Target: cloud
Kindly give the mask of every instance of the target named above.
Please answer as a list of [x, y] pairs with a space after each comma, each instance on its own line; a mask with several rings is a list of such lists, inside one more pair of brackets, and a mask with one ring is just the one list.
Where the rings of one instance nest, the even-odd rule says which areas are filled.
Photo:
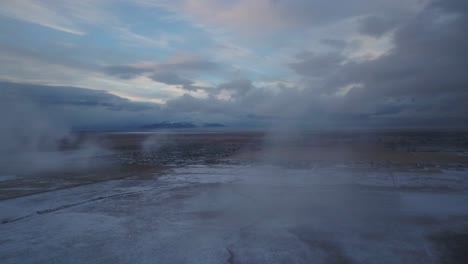
[[107, 23], [114, 21], [114, 17], [108, 13], [106, 8], [107, 2], [103, 0], [64, 1], [60, 0], [6, 0], [1, 2], [0, 16], [3, 16], [35, 24], [55, 30], [71, 34], [82, 36], [87, 34], [82, 25], [91, 24], [100, 24]]
[[460, 0], [446, 0], [448, 1], [440, 0], [433, 1], [432, 6], [432, 7], [437, 8], [441, 8], [449, 12], [453, 12], [465, 14], [468, 12], [468, 4], [466, 1]]
[[454, 92], [464, 92], [468, 82], [468, 76], [464, 72], [463, 65], [468, 54], [465, 48], [468, 43], [468, 38], [464, 33], [464, 26], [468, 21], [466, 12], [453, 20], [440, 22], [442, 17], [446, 17], [449, 13], [437, 11], [432, 5], [408, 22], [397, 29], [394, 38], [395, 47], [390, 53], [378, 59], [355, 64], [351, 63], [343, 67], [339, 73], [342, 81], [362, 81], [368, 86], [368, 90], [395, 96], [409, 95], [422, 96], [429, 94], [433, 95], [437, 94], [442, 95]]
[[[466, 106], [468, 99], [468, 77], [464, 72], [468, 53], [465, 47], [468, 46], [468, 37], [464, 32], [468, 23], [467, 10], [462, 2], [454, 0], [448, 1], [437, 1], [429, 5], [416, 16], [401, 23], [395, 30], [393, 40], [394, 46], [387, 54], [371, 60], [357, 61], [350, 60], [340, 64], [337, 54], [329, 60], [321, 60], [318, 64], [316, 58], [304, 56], [303, 61], [290, 65], [297, 73], [307, 78], [322, 76], [322, 82], [318, 84], [310, 82], [311, 88], [309, 94], [303, 97], [320, 95], [333, 99], [335, 106], [323, 106], [324, 109], [332, 109], [346, 113], [354, 113], [368, 118], [369, 122], [406, 125], [414, 124], [435, 126], [452, 122], [452, 125], [463, 124], [466, 120], [468, 113]], [[341, 88], [350, 87], [345, 95], [338, 98], [333, 97]], [[320, 72], [321, 69], [330, 69], [325, 72]], [[353, 83], [360, 85], [352, 87]]]
[[123, 79], [129, 79], [141, 76], [146, 76], [154, 81], [170, 85], [177, 85], [188, 91], [194, 91], [198, 89], [204, 89], [207, 87], [198, 86], [194, 85], [195, 81], [180, 76], [181, 72], [188, 75], [195, 76], [200, 73], [219, 72], [223, 71], [223, 66], [213, 61], [194, 56], [178, 55], [166, 61], [160, 62], [145, 62], [134, 64], [109, 66], [105, 68], [105, 72]]
[[16, 0], [7, 0], [2, 2], [2, 7], [0, 10], [1, 15], [24, 21], [36, 24], [56, 30], [77, 35], [85, 35], [85, 32], [83, 31], [65, 15], [61, 13], [46, 2], [42, 1]]
[[217, 63], [209, 60], [194, 56], [176, 56], [166, 61], [160, 62], [149, 61], [151, 62], [144, 62], [133, 64], [108, 66], [105, 70], [110, 74], [118, 76], [124, 78], [129, 78], [147, 73], [151, 73], [172, 71], [191, 72], [199, 72], [212, 71], [219, 70], [222, 66]]
[[139, 34], [136, 33], [131, 31], [130, 29], [122, 27], [120, 27], [115, 29], [119, 34], [121, 39], [130, 46], [133, 46], [138, 47], [142, 45], [146, 46], [162, 48], [167, 48], [169, 45], [170, 41], [168, 37], [167, 36], [161, 37], [151, 37]]
[[377, 16], [367, 16], [361, 20], [360, 31], [361, 33], [369, 35], [375, 37], [379, 37], [381, 36], [390, 30], [394, 27], [396, 23], [395, 18], [391, 19], [381, 17]]
[[[468, 40], [466, 35], [467, 5], [464, 0], [357, 0], [347, 1], [337, 8], [336, 3], [322, 0], [271, 0], [248, 1], [183, 0], [165, 1], [133, 0], [105, 12], [106, 1], [72, 1], [6, 1], [0, 15], [76, 34], [99, 34], [99, 39], [88, 35], [71, 44], [76, 48], [59, 48], [57, 42], [76, 38], [62, 33], [59, 39], [32, 41], [36, 38], [19, 31], [19, 37], [0, 45], [0, 79], [32, 83], [28, 89], [10, 84], [10, 92], [22, 90], [51, 115], [81, 126], [110, 125], [172, 120], [177, 121], [203, 120], [223, 123], [223, 119], [233, 123], [284, 122], [288, 119], [317, 125], [377, 126], [459, 124], [468, 115], [463, 103], [468, 100], [466, 66]], [[164, 30], [146, 28], [148, 16], [157, 17]], [[195, 40], [174, 45], [168, 37], [173, 35]], [[131, 100], [160, 102], [156, 104], [139, 103]], [[87, 87], [98, 90], [81, 90], [72, 86]], [[107, 25], [98, 29], [90, 24]], [[143, 9], [135, 3], [154, 8]], [[113, 15], [121, 15], [114, 24]], [[32, 3], [29, 8], [21, 9], [27, 3]], [[132, 11], [122, 10], [122, 5]]]
[[328, 74], [332, 73], [332, 71], [337, 69], [344, 60], [345, 62], [345, 57], [338, 52], [333, 53], [317, 54], [310, 52], [304, 52], [297, 55], [297, 59], [301, 59], [297, 62], [289, 64], [293, 70], [297, 73], [309, 77], [323, 77]]
[[161, 1], [140, 0], [136, 2], [148, 6], [166, 7], [181, 16], [200, 24], [226, 28], [243, 33], [252, 32], [256, 34], [274, 33], [285, 30], [299, 30], [322, 26], [352, 17], [358, 17], [376, 13], [395, 14], [405, 14], [413, 12], [418, 6], [419, 0], [396, 0], [392, 1], [382, 0], [357, 0], [347, 1], [337, 8], [336, 3], [324, 0], [261, 0], [255, 1], [245, 0], [227, 1], [207, 0], [191, 1], [193, 0]]
[[238, 79], [229, 82], [220, 84], [216, 89], [221, 91], [224, 90], [233, 92], [237, 97], [245, 96], [248, 92], [255, 88], [251, 81], [247, 79]]
[[50, 86], [31, 84], [25, 84], [6, 82], [0, 82], [0, 87], [2, 87], [2, 96], [17, 100], [30, 100], [40, 105], [53, 105], [60, 104], [83, 105], [114, 105], [128, 102], [128, 100], [114, 96], [105, 91], [94, 90], [72, 87], [54, 86]]
[[325, 39], [321, 39], [320, 42], [325, 45], [332, 47], [339, 50], [343, 50], [346, 46], [347, 45], [346, 41], [338, 39], [328, 38], [323, 38]]
[[[219, 69], [220, 65], [212, 60], [206, 59], [196, 55], [177, 54], [167, 60], [160, 62], [149, 61], [136, 64], [126, 65], [127, 69], [134, 69], [139, 70], [142, 72], [148, 72], [162, 70], [173, 70], [193, 72], [206, 71], [213, 71]], [[112, 69], [112, 67], [109, 68]]]
[[200, 87], [194, 86], [194, 82], [188, 79], [181, 77], [178, 75], [172, 72], [156, 72], [150, 76], [152, 80], [170, 85], [178, 85], [180, 86], [184, 89], [190, 91], [194, 91], [200, 88], [202, 87]]
[[[82, 142], [79, 148], [64, 152], [59, 152], [63, 147], [62, 143], [66, 141], [72, 143], [78, 139], [70, 132], [73, 126], [69, 119], [58, 118], [69, 106], [85, 108], [95, 105], [101, 106], [99, 102], [108, 102], [111, 98], [104, 93], [85, 89], [71, 88], [67, 91], [62, 87], [48, 87], [33, 85], [1, 82], [0, 87], [0, 137], [0, 172], [25, 174], [67, 169], [72, 170], [83, 169], [103, 165], [96, 157], [109, 154], [110, 152], [88, 140]], [[106, 108], [111, 106], [106, 104]]]
[[[8, 45], [4, 45], [0, 44], [0, 59], [2, 67], [0, 67], [0, 80], [12, 82], [37, 84], [42, 85], [67, 86], [77, 86], [97, 90], [105, 90], [113, 94], [139, 101], [165, 102], [165, 100], [179, 96], [183, 93], [181, 88], [167, 85], [163, 83], [157, 83], [145, 76], [149, 77], [149, 74], [143, 75], [144, 70], [132, 65], [124, 65], [115, 67], [119, 75], [109, 74], [109, 69], [102, 66], [95, 61], [89, 59], [89, 55], [85, 49], [57, 50], [48, 47], [44, 50]], [[203, 89], [196, 81], [192, 88]], [[194, 71], [186, 71], [189, 76], [197, 73]], [[174, 63], [178, 61], [173, 59], [167, 62]], [[149, 67], [146, 62], [143, 67]], [[184, 65], [182, 66], [187, 68], [190, 66]], [[128, 75], [124, 81], [124, 75]], [[177, 58], [180, 62], [183, 59]], [[122, 68], [119, 73], [118, 68]]]
[[[43, 85], [7, 82], [0, 82], [0, 99], [12, 106], [20, 106], [24, 104], [34, 106], [35, 111], [46, 117], [52, 123], [61, 124], [61, 127], [83, 129], [111, 129], [134, 128], [143, 125], [166, 121], [178, 122], [182, 121], [193, 122], [197, 124], [216, 122], [227, 124], [244, 122], [244, 117], [251, 111], [239, 108], [238, 103], [219, 100], [211, 96], [207, 98], [196, 98], [187, 94], [170, 100], [165, 104], [146, 103], [132, 101], [101, 90], [94, 90], [76, 87]], [[8, 115], [7, 106], [1, 115]]]
[[91, 126], [104, 127], [125, 120], [130, 116], [137, 117], [142, 113], [147, 112], [156, 112], [160, 110], [159, 105], [147, 103], [133, 102], [127, 99], [113, 95], [105, 91], [73, 87], [53, 86], [6, 82], [0, 82], [0, 97], [5, 101], [18, 104], [26, 103], [31, 104], [50, 119], [55, 121], [59, 121], [68, 127]]

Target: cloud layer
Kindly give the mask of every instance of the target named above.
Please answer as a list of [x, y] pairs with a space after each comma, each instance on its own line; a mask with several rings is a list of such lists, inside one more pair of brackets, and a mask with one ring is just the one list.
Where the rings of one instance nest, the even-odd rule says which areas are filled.
[[165, 121], [221, 122], [241, 126], [268, 126], [279, 122], [308, 127], [331, 127], [460, 126], [467, 124], [468, 80], [466, 69], [468, 38], [466, 32], [468, 5], [464, 0], [389, 1], [353, 0], [338, 6], [334, 2], [318, 0], [198, 1], [185, 0], [169, 1], [129, 0], [112, 4], [108, 1], [29, 1], [7, 1], [1, 4], [0, 74], [2, 97], [33, 101], [52, 117], [75, 126], [97, 126]]

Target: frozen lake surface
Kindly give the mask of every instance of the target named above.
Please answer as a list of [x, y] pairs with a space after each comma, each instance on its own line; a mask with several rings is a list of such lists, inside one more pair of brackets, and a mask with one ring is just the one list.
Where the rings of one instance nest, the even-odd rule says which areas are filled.
[[128, 179], [111, 181], [0, 201], [0, 263], [468, 263], [462, 247], [468, 240], [468, 200], [466, 171], [419, 174], [415, 172], [354, 171], [343, 168], [318, 168], [298, 169], [270, 166], [192, 166], [172, 169], [162, 176], [149, 180]]

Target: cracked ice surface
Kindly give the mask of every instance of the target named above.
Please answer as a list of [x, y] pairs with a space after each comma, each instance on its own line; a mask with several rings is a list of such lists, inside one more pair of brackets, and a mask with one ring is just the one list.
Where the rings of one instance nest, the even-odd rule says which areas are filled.
[[[439, 261], [437, 248], [428, 238], [432, 233], [451, 228], [465, 228], [468, 217], [468, 195], [465, 190], [466, 184], [463, 173], [445, 172], [428, 176], [415, 173], [354, 172], [337, 168], [291, 169], [280, 167], [251, 165], [247, 166], [195, 166], [176, 168], [155, 180], [118, 180], [0, 201], [0, 258], [2, 263], [435, 263]], [[428, 185], [435, 188], [440, 185], [453, 187], [452, 191], [441, 192], [424, 189]], [[400, 186], [424, 187], [422, 191], [417, 189], [401, 190]]]

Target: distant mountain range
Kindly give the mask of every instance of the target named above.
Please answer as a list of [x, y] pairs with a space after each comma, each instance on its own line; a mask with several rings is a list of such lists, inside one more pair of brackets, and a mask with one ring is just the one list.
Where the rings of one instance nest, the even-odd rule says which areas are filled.
[[72, 131], [76, 132], [85, 131], [106, 131], [110, 132], [111, 131], [115, 132], [120, 131], [120, 132], [129, 131], [147, 130], [170, 129], [184, 129], [207, 128], [222, 128], [227, 126], [220, 123], [208, 123], [196, 124], [189, 122], [172, 122], [166, 121], [162, 122], [140, 125], [126, 125], [120, 126], [98, 127], [72, 127]]
[[200, 125], [196, 125], [190, 122], [159, 122], [161, 123], [156, 123], [144, 125], [139, 127], [141, 129], [178, 129], [197, 128], [201, 128], [199, 127], [206, 128], [218, 128], [225, 127], [225, 125], [224, 124], [216, 123], [207, 123]]
[[216, 128], [227, 127], [224, 124], [216, 123], [206, 123], [201, 127], [210, 128]]

